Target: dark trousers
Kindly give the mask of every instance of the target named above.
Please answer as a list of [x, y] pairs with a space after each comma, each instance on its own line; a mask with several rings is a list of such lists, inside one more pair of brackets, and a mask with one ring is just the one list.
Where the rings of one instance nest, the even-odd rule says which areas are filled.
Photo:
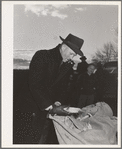
[[94, 104], [95, 100], [94, 94], [90, 95], [82, 95], [81, 93], [79, 100], [78, 101], [78, 105], [76, 105], [80, 108], [82, 108], [89, 105]]
[[52, 120], [48, 119], [45, 121], [45, 123], [41, 137], [39, 141], [39, 144], [59, 144], [56, 134], [54, 126]]

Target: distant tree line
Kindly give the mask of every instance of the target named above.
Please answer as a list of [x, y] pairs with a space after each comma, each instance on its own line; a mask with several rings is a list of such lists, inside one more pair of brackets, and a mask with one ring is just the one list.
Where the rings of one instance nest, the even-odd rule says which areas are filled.
[[103, 64], [110, 61], [117, 61], [118, 59], [118, 29], [115, 29], [114, 32], [115, 37], [113, 41], [111, 42], [105, 43], [102, 48], [98, 49], [97, 49], [96, 53], [92, 56], [92, 62], [96, 62], [95, 63], [101, 62]]

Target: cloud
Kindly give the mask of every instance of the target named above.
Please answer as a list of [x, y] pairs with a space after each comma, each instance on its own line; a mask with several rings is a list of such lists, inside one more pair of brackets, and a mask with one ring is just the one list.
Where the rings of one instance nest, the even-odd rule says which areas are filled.
[[60, 5], [54, 4], [56, 5], [50, 5], [53, 7], [59, 9], [65, 9], [71, 6], [69, 5]]
[[38, 16], [43, 15], [44, 16], [51, 15], [53, 17], [57, 17], [61, 19], [65, 19], [65, 18], [69, 16], [65, 14], [62, 14], [60, 11], [69, 7], [69, 5], [24, 5], [25, 7], [25, 12], [26, 12], [30, 11], [34, 13]]
[[50, 10], [46, 9], [42, 11], [41, 10], [41, 14], [45, 16], [47, 16], [49, 12], [49, 11]]
[[31, 11], [37, 15], [38, 17], [40, 13], [40, 12], [44, 10], [44, 7], [43, 6], [39, 7], [35, 5], [25, 5], [25, 12], [30, 11]]
[[78, 7], [80, 8], [75, 8], [75, 12], [82, 11], [86, 11], [86, 7]]
[[64, 19], [69, 16], [61, 14], [60, 14], [58, 10], [54, 10], [56, 11], [52, 11], [51, 16], [56, 17], [60, 17], [58, 18]]

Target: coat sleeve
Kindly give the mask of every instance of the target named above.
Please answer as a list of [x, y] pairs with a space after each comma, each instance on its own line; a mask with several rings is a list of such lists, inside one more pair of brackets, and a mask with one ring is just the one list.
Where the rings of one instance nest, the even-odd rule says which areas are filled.
[[48, 107], [52, 104], [52, 102], [49, 96], [49, 92], [45, 83], [47, 70], [48, 68], [48, 58], [47, 51], [45, 50], [41, 50], [43, 51], [37, 51], [33, 57], [30, 64], [29, 75], [29, 87], [32, 94], [33, 98], [35, 101], [38, 107], [42, 110], [46, 109]]

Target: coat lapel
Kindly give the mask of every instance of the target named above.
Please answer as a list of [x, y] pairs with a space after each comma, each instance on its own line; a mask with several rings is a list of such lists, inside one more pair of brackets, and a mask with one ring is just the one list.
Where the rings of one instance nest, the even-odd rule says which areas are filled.
[[67, 63], [63, 63], [60, 67], [56, 78], [53, 84], [51, 85], [53, 86], [57, 84], [66, 74], [72, 67], [74, 65], [71, 63], [65, 62]]

